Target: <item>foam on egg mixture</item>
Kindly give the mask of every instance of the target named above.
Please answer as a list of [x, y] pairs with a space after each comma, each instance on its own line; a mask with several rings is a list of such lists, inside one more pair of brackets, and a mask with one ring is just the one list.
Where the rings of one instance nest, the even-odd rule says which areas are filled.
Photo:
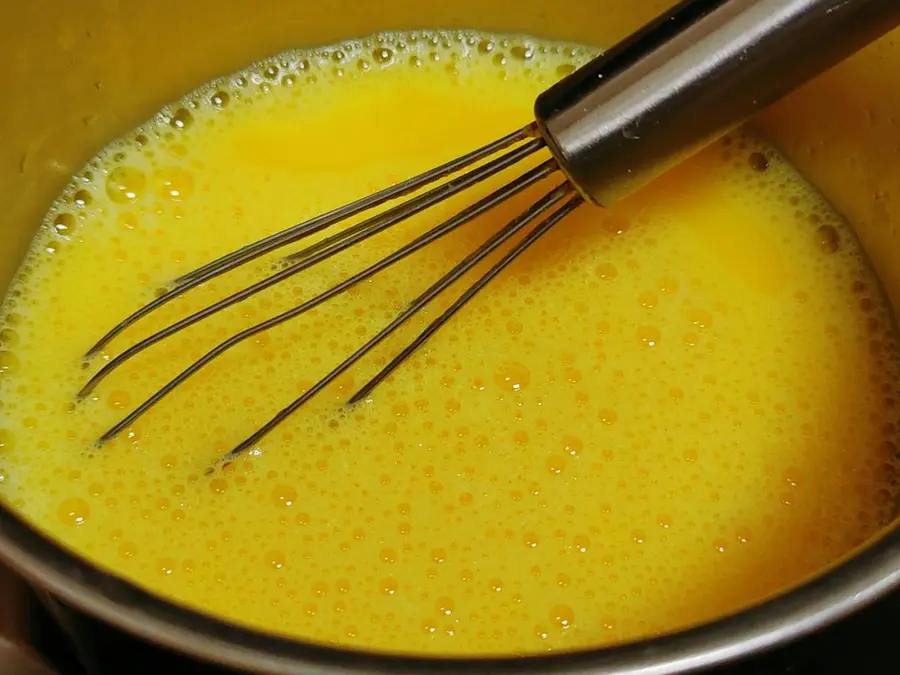
[[92, 562], [172, 600], [240, 624], [289, 636], [375, 650], [439, 654], [520, 654], [603, 645], [681, 629], [743, 608], [801, 582], [861, 545], [892, 517], [895, 499], [897, 343], [891, 312], [849, 226], [772, 148], [745, 132], [733, 133], [641, 193], [609, 210], [583, 206], [513, 264], [362, 404], [346, 409], [344, 402], [462, 291], [459, 284], [233, 464], [208, 476], [205, 470], [372, 336], [427, 286], [560, 179], [548, 180], [311, 313], [238, 344], [176, 390], [114, 441], [95, 448], [96, 438], [184, 368], [230, 335], [294, 306], [401, 245], [523, 170], [519, 167], [174, 336], [132, 359], [77, 404], [74, 395], [99, 367], [138, 339], [272, 273], [280, 256], [269, 256], [204, 285], [132, 326], [84, 369], [81, 356], [100, 336], [181, 274], [252, 241], [450, 159], [529, 122], [534, 96], [593, 55], [590, 49], [527, 38], [440, 31], [389, 34], [321, 49], [291, 51], [199, 88], [93, 158], [53, 205], [4, 303], [0, 336], [0, 494], [9, 505], [48, 535]]

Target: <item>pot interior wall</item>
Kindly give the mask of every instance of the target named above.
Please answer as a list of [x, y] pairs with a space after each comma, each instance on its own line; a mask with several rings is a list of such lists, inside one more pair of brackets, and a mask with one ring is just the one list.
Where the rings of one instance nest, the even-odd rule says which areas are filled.
[[[0, 2], [0, 61], [3, 65], [4, 103], [0, 108], [0, 202], [4, 205], [0, 243], [0, 289], [9, 281], [44, 211], [70, 175], [107, 142], [148, 118], [163, 104], [211, 78], [239, 68], [253, 60], [293, 46], [324, 44], [387, 29], [462, 27], [535, 34], [608, 46], [669, 6], [672, 0], [463, 0], [452, 2], [416, 2], [412, 0], [162, 0], [126, 3], [121, 0], [83, 0], [78, 3], [34, 0], [28, 3]], [[855, 226], [895, 304], [900, 298], [900, 261], [896, 232], [900, 217], [900, 62], [900, 32], [895, 32], [765, 114], [758, 123]]]

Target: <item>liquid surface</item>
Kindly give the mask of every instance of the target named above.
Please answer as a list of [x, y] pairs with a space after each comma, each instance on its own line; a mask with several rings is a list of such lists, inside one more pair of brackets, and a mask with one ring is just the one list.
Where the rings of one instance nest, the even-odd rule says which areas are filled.
[[181, 370], [232, 334], [285, 310], [377, 259], [523, 170], [516, 169], [160, 343], [118, 369], [77, 405], [74, 396], [93, 372], [138, 339], [272, 273], [279, 256], [261, 259], [181, 297], [126, 331], [84, 369], [81, 356], [101, 335], [181, 274], [256, 239], [426, 169], [528, 123], [533, 97], [592, 54], [580, 47], [469, 34], [415, 33], [284, 55], [194, 93], [94, 159], [54, 206], [5, 304], [1, 341], [0, 488], [4, 499], [50, 535], [90, 560], [169, 598], [235, 622], [278, 633], [378, 650], [451, 654], [540, 652], [606, 644], [677, 630], [742, 608], [798, 583], [862, 543], [894, 514], [896, 338], [887, 305], [846, 224], [773, 150], [745, 134], [733, 134], [634, 198], [607, 211], [583, 205], [511, 266], [362, 404], [346, 410], [342, 404], [462, 291], [456, 287], [230, 466], [206, 476], [208, 468], [379, 330], [421, 291], [560, 179], [551, 179], [306, 316], [252, 337], [218, 358], [113, 441], [95, 449], [95, 439]]

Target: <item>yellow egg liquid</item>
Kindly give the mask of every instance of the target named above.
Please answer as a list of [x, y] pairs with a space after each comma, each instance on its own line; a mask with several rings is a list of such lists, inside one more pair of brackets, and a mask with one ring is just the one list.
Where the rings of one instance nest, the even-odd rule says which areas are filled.
[[196, 91], [96, 157], [54, 204], [4, 304], [1, 340], [0, 463], [3, 499], [48, 535], [96, 564], [172, 600], [240, 624], [299, 638], [382, 651], [440, 654], [523, 654], [603, 645], [683, 629], [759, 602], [834, 563], [875, 534], [894, 513], [896, 336], [888, 307], [848, 225], [770, 146], [745, 132], [732, 134], [629, 200], [607, 210], [584, 204], [507, 269], [364, 402], [347, 409], [345, 401], [464, 290], [459, 284], [228, 467], [205, 471], [378, 331], [433, 281], [562, 179], [553, 177], [316, 310], [237, 345], [169, 395], [113, 441], [95, 448], [101, 434], [195, 360], [228, 337], [294, 306], [388, 253], [525, 170], [514, 169], [154, 346], [122, 366], [77, 404], [74, 395], [101, 365], [141, 338], [283, 268], [275, 263], [299, 243], [201, 286], [140, 321], [84, 368], [81, 357], [99, 337], [180, 275], [241, 246], [457, 156], [530, 122], [533, 97], [594, 54], [584, 47], [468, 33], [389, 34], [330, 48], [286, 53]]

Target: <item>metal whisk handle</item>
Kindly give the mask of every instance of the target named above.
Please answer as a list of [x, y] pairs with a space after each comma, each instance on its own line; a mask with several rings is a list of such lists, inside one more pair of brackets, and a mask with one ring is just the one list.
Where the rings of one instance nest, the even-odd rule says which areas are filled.
[[756, 113], [900, 24], [900, 0], [687, 0], [540, 95], [535, 104], [535, 114], [543, 136], [566, 174], [588, 199], [607, 206], [632, 193]]

